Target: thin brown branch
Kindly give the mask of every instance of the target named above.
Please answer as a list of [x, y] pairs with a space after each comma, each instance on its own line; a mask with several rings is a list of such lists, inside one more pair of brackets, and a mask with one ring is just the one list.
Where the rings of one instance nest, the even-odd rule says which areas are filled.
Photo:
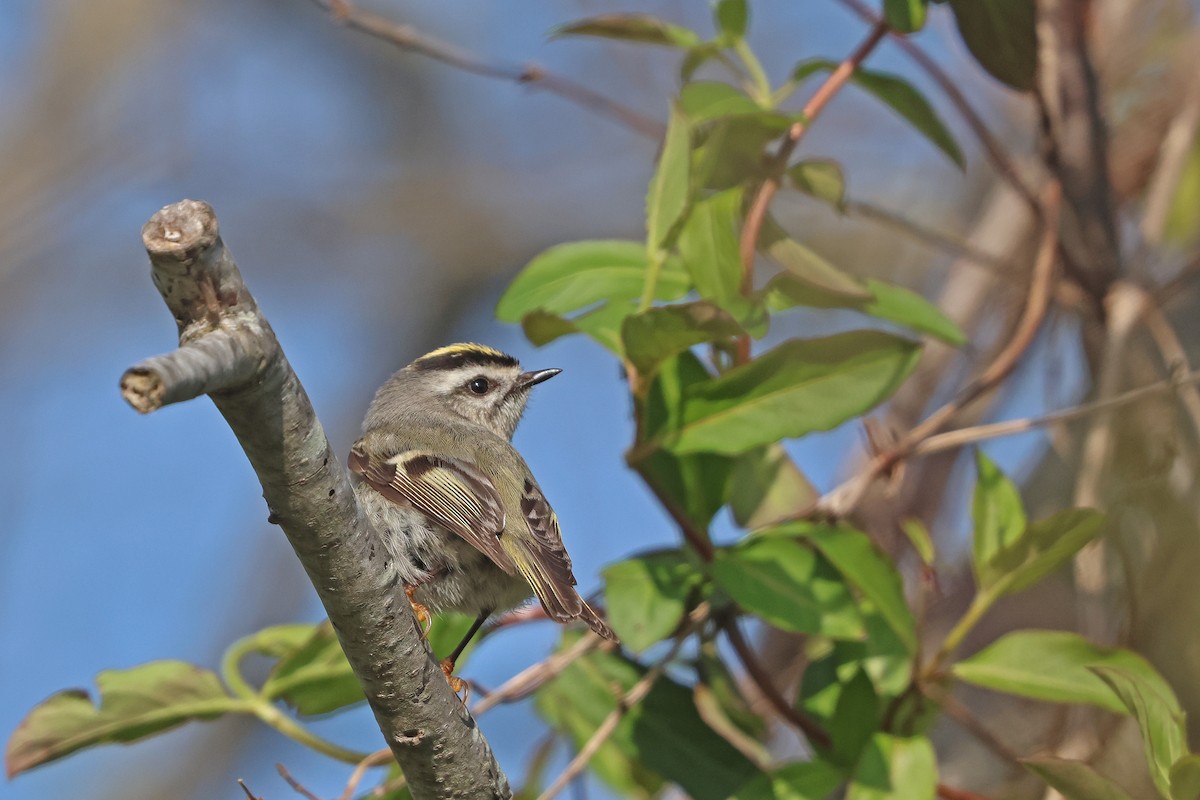
[[[740, 258], [742, 269], [741, 290], [746, 295], [753, 290], [755, 257], [759, 239], [769, 206], [780, 185], [789, 160], [796, 147], [829, 102], [845, 85], [890, 29], [884, 21], [878, 21], [864, 41], [827, 77], [802, 110], [803, 117], [789, 128], [774, 157], [767, 177], [759, 187], [749, 207], [740, 237]], [[749, 360], [750, 337], [743, 336], [738, 339], [736, 361], [741, 364]]]
[[352, 772], [338, 800], [352, 800], [357, 789], [367, 771], [372, 768], [389, 764], [395, 761], [389, 748], [384, 748], [370, 754], [359, 763]]
[[[906, 35], [893, 31], [892, 41], [924, 71], [946, 96], [979, 141], [986, 156], [999, 176], [1012, 186], [1037, 217], [1041, 215], [1042, 207], [1035, 192], [1022, 178], [1013, 158], [999, 141], [992, 135], [987, 126], [959, 88], [958, 84], [915, 42]], [[879, 24], [880, 18], [861, 0], [838, 0], [868, 23]]]
[[913, 456], [925, 455], [992, 439], [1026, 432], [1047, 426], [1061, 424], [1127, 405], [1147, 397], [1186, 387], [1192, 387], [1200, 381], [1200, 371], [1185, 371], [1175, 377], [1134, 389], [1104, 400], [1098, 400], [1038, 416], [979, 425], [934, 435], [915, 446], [912, 451]]
[[1050, 182], [1043, 191], [1042, 235], [1031, 276], [1029, 289], [1022, 315], [1011, 338], [982, 373], [963, 387], [954, 399], [937, 409], [900, 439], [895, 446], [872, 457], [858, 473], [822, 497], [813, 510], [816, 515], [839, 518], [851, 513], [874, 481], [911, 454], [921, 442], [939, 432], [962, 410], [1004, 380], [1015, 368], [1021, 357], [1032, 343], [1045, 317], [1053, 291], [1054, 268], [1058, 251], [1058, 221], [1061, 204], [1061, 194], [1057, 182]]
[[308, 800], [322, 800], [318, 796], [306, 788], [293, 777], [282, 763], [277, 763], [276, 768], [281, 777], [284, 779], [293, 790]]
[[333, 17], [347, 26], [388, 42], [406, 51], [416, 53], [472, 74], [523, 84], [549, 92], [590, 111], [614, 120], [638, 134], [657, 140], [665, 136], [665, 126], [660, 122], [569, 78], [553, 73], [535, 64], [510, 64], [488, 61], [471, 52], [418, 30], [414, 27], [359, 8], [347, 0], [311, 0], [318, 6], [331, 13]]
[[261, 800], [263, 799], [253, 794], [244, 781], [244, 780], [240, 778], [236, 781], [249, 800]]
[[527, 668], [511, 678], [498, 688], [483, 698], [472, 707], [472, 715], [479, 716], [497, 705], [521, 700], [560, 674], [575, 661], [589, 652], [603, 645], [609, 646], [599, 637], [589, 631], [570, 647], [550, 657]]
[[[1150, 296], [1143, 293], [1142, 311], [1143, 315], [1143, 322], [1162, 357], [1169, 375], [1189, 376], [1191, 372], [1186, 351], [1176, 331], [1161, 309]], [[1194, 434], [1200, 442], [1200, 393], [1194, 383], [1184, 380], [1170, 381], [1176, 387], [1179, 400], [1191, 424]]]
[[795, 708], [783, 697], [775, 686], [770, 675], [760, 663], [744, 637], [735, 618], [731, 617], [723, 621], [722, 627], [748, 675], [764, 698], [781, 717], [803, 733], [814, 744], [821, 747], [828, 747], [830, 743], [829, 735], [814, 721]]
[[1010, 748], [993, 733], [963, 704], [949, 692], [942, 692], [933, 698], [948, 717], [959, 725], [1001, 759], [1018, 769], [1022, 767], [1019, 755]]
[[1200, 77], [1193, 76], [1180, 108], [1168, 128], [1161, 145], [1157, 164], [1148, 184], [1140, 228], [1143, 248], [1153, 248], [1161, 244], [1176, 191], [1185, 173], [1185, 166], [1192, 151], [1200, 124]]

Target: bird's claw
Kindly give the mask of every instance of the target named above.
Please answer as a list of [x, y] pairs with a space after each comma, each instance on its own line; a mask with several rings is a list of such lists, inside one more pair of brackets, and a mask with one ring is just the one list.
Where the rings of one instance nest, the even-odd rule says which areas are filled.
[[405, 593], [408, 598], [414, 614], [422, 630], [422, 635], [427, 637], [432, 625], [429, 608], [415, 599], [416, 586], [409, 585], [405, 587]]
[[440, 666], [452, 690], [459, 697], [465, 707], [469, 696], [469, 684], [464, 680], [454, 675], [455, 662], [451, 658], [447, 658], [440, 661]]

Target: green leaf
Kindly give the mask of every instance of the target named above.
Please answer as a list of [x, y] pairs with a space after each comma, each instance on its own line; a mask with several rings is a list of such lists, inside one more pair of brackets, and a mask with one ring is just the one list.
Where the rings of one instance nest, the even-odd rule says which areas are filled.
[[744, 332], [741, 326], [726, 311], [707, 301], [692, 302], [652, 308], [624, 319], [621, 334], [625, 355], [644, 378], [652, 375], [661, 362], [698, 344], [734, 337]]
[[954, 677], [974, 685], [1027, 698], [1057, 703], [1085, 704], [1120, 713], [1126, 710], [1124, 705], [1089, 668], [1098, 666], [1118, 668], [1166, 691], [1166, 684], [1150, 664], [1137, 654], [1123, 649], [1102, 647], [1091, 643], [1078, 634], [1063, 631], [1021, 630], [1006, 635], [974, 655], [953, 665], [951, 672]]
[[699, 81], [690, 83], [682, 87], [679, 97], [680, 108], [692, 124], [701, 124], [729, 116], [758, 114], [764, 110], [755, 101], [732, 85], [716, 81]]
[[1084, 762], [1050, 757], [1037, 757], [1022, 760], [1023, 765], [1068, 800], [1131, 800], [1130, 796], [1118, 785], [1106, 777], [1098, 773], [1090, 766]]
[[[611, 774], [630, 776], [642, 771], [641, 785], [646, 786], [645, 769], [675, 783], [696, 800], [724, 800], [756, 772], [755, 766], [703, 722], [695, 708], [690, 690], [666, 676], [661, 676], [642, 702], [631, 707], [591, 764], [607, 781]], [[569, 733], [578, 745], [582, 745], [615, 707], [614, 690], [624, 693], [645, 673], [642, 667], [615, 655], [593, 651], [567, 668], [558, 679], [539, 690], [535, 704], [540, 714], [556, 727]]]
[[244, 710], [244, 701], [228, 695], [217, 676], [212, 672], [182, 661], [155, 661], [125, 670], [108, 670], [98, 673], [99, 706], [94, 705], [86, 690], [78, 689], [59, 692], [36, 706], [17, 727], [6, 747], [6, 771], [9, 778], [32, 768], [61, 758], [84, 748], [103, 744], [133, 742], [193, 720], [210, 720], [232, 711]]
[[1151, 777], [1161, 796], [1168, 799], [1171, 795], [1171, 767], [1188, 753], [1184, 713], [1173, 691], [1157, 674], [1148, 677], [1137, 672], [1113, 666], [1094, 666], [1090, 669], [1104, 682], [1121, 701], [1126, 710], [1136, 719], [1142, 735], [1146, 758]]
[[923, 736], [903, 738], [884, 733], [877, 733], [870, 740], [857, 765], [846, 795], [846, 800], [934, 800], [937, 783], [937, 769], [935, 752], [929, 740]]
[[902, 522], [901, 527], [906, 536], [921, 560], [927, 566], [932, 566], [936, 560], [936, 552], [932, 537], [922, 521], [916, 518], [908, 518]]
[[879, 731], [882, 710], [871, 679], [864, 670], [858, 669], [850, 680], [841, 685], [833, 713], [826, 722], [825, 727], [831, 736], [830, 761], [846, 768], [853, 768], [873, 735]]
[[869, 600], [911, 653], [916, 654], [917, 640], [914, 619], [906, 601], [901, 578], [892, 562], [880, 552], [864, 533], [847, 527], [802, 523], [796, 526], [861, 594]]
[[788, 168], [787, 175], [794, 188], [833, 206], [840, 211], [845, 209], [845, 180], [843, 171], [839, 163], [830, 159], [805, 159]]
[[[757, 754], [754, 760], [758, 763], [770, 762], [770, 758], [760, 741], [768, 728], [764, 719], [756, 713], [741, 691], [741, 683], [731, 672], [718, 649], [715, 639], [709, 638], [701, 640], [695, 663], [697, 678], [694, 695], [697, 710], [711, 727], [736, 746], [732, 738], [737, 737], [742, 744], [738, 749], [745, 753], [750, 750]], [[719, 726], [712, 724], [717, 717], [721, 717]]]
[[1026, 529], [1026, 517], [1017, 488], [981, 450], [976, 450], [976, 457], [978, 476], [973, 498], [972, 515], [974, 525], [973, 548], [973, 565], [978, 586], [982, 589], [988, 588], [1004, 575], [993, 564], [1001, 553], [1014, 546]]
[[1066, 509], [1031, 525], [1013, 546], [1001, 552], [993, 562], [993, 567], [1004, 576], [996, 582], [996, 588], [1006, 595], [1024, 590], [1060, 567], [1097, 536], [1103, 528], [1104, 515], [1091, 509]]
[[856, 331], [819, 339], [788, 341], [720, 377], [689, 387], [683, 394], [683, 411], [676, 424], [668, 431], [663, 444], [677, 454], [711, 452], [733, 455], [789, 437], [797, 437], [818, 430], [829, 430], [875, 407], [894, 392], [915, 366], [921, 348], [915, 342], [874, 331]]
[[735, 522], [744, 528], [751, 530], [775, 524], [785, 519], [794, 518], [812, 506], [819, 497], [819, 493], [780, 444], [772, 444], [738, 456], [733, 466], [729, 487], [729, 502]]
[[[586, 308], [603, 301], [639, 298], [644, 287], [648, 260], [643, 243], [617, 240], [591, 240], [554, 246], [535, 257], [515, 278], [497, 303], [496, 318], [506, 322], [520, 322], [528, 313], [539, 310], [559, 314]], [[657, 298], [667, 300], [679, 298], [688, 291], [689, 283], [681, 263], [669, 258], [659, 274]]]
[[748, 22], [748, 12], [746, 0], [716, 0], [714, 11], [715, 24], [718, 30], [726, 36], [732, 39], [742, 39], [746, 33]]
[[361, 686], [350, 668], [331, 625], [327, 620], [314, 627], [306, 639], [288, 652], [281, 654], [260, 692], [266, 699], [287, 701], [301, 715], [316, 715], [330, 712], [365, 700]]
[[863, 299], [830, 293], [798, 280], [791, 274], [780, 274], [770, 280], [764, 293], [768, 307], [776, 311], [796, 306], [851, 309], [875, 318], [903, 325], [914, 331], [928, 335], [955, 346], [960, 346], [966, 342], [966, 337], [959, 327], [934, 305], [913, 291], [875, 279], [868, 279], [862, 285], [869, 294]]
[[698, 187], [719, 191], [740, 187], [750, 182], [765, 179], [769, 173], [769, 157], [765, 150], [791, 122], [774, 112], [760, 112], [755, 114], [736, 115], [720, 118], [697, 133], [698, 144], [693, 153], [693, 166], [694, 184]]
[[731, 189], [696, 202], [686, 223], [679, 234], [678, 247], [681, 258], [699, 294], [727, 311], [743, 326], [758, 336], [765, 332], [766, 318], [760, 305], [746, 298], [741, 292], [742, 270], [739, 252], [738, 233], [742, 195], [742, 189]]
[[771, 624], [783, 630], [824, 634], [834, 638], [861, 638], [865, 632], [862, 621], [852, 596], [839, 574], [825, 559], [791, 538], [775, 536], [756, 536], [742, 541], [735, 547], [719, 550], [712, 565], [712, 573], [717, 585], [745, 610], [758, 615]]
[[677, 549], [653, 552], [610, 565], [604, 569], [606, 608], [610, 621], [620, 636], [623, 644], [633, 652], [638, 652], [674, 633], [686, 610], [686, 600], [693, 589], [703, 581], [703, 575], [695, 569], [685, 553]]
[[[953, 137], [934, 109], [919, 91], [901, 77], [892, 74], [860, 68], [853, 73], [852, 80], [859, 86], [889, 106], [961, 168], [965, 167], [963, 155]], [[832, 71], [838, 68], [838, 62], [821, 59], [802, 62], [793, 70], [792, 81], [797, 83], [817, 72]]]
[[629, 42], [684, 48], [699, 44], [699, 38], [692, 30], [672, 24], [651, 15], [635, 13], [613, 13], [583, 19], [553, 28], [550, 33], [551, 39], [566, 36], [588, 36], [617, 39]]
[[884, 17], [889, 26], [894, 30], [904, 33], [911, 33], [919, 30], [924, 26], [926, 15], [926, 8], [927, 0], [884, 0]]
[[966, 46], [986, 71], [998, 80], [1019, 91], [1031, 91], [1034, 87], [1037, 64], [1037, 43], [1035, 30], [1036, 12], [1035, 0], [949, 0], [959, 32]]
[[1194, 800], [1200, 796], [1200, 755], [1188, 754], [1181, 758], [1172, 765], [1169, 773], [1171, 800]]
[[689, 178], [691, 141], [690, 134], [690, 122], [678, 105], [672, 103], [665, 140], [657, 168], [649, 186], [646, 203], [647, 235], [647, 245], [650, 251], [669, 248], [688, 207], [690, 192]]
[[[701, 529], [706, 529], [712, 518], [724, 503], [731, 467], [731, 459], [704, 453], [680, 456], [658, 449], [654, 449], [636, 465], [643, 477], [664, 499], [665, 503], [691, 520]], [[711, 375], [693, 353], [685, 351], [674, 358], [667, 360], [655, 374], [642, 406], [643, 440], [652, 438], [677, 425], [683, 394], [688, 387], [709, 381]]]
[[724, 50], [718, 41], [704, 41], [687, 49], [680, 67], [680, 82], [685, 85], [691, 82], [696, 71], [707, 62], [717, 57]]
[[740, 788], [734, 796], [734, 800], [824, 800], [837, 789], [844, 779], [840, 771], [824, 760], [792, 763], [758, 775]]
[[852, 300], [867, 301], [873, 298], [871, 292], [859, 279], [844, 272], [809, 248], [789, 238], [784, 231], [769, 214], [764, 220], [760, 234], [758, 248], [787, 271], [792, 277], [820, 291]]

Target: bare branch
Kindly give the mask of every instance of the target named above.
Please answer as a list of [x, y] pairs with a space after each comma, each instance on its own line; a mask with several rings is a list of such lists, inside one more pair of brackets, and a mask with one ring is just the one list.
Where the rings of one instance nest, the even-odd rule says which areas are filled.
[[615, 120], [636, 133], [654, 139], [660, 139], [666, 134], [664, 124], [573, 80], [553, 73], [535, 64], [515, 65], [487, 61], [470, 52], [418, 30], [410, 25], [398, 23], [384, 16], [360, 9], [347, 0], [312, 0], [315, 4], [328, 11], [338, 20], [350, 27], [391, 43], [407, 51], [416, 53], [472, 74], [509, 81], [545, 90], [590, 111]]
[[378, 540], [358, 506], [343, 462], [334, 455], [308, 398], [219, 235], [216, 217], [206, 203], [185, 200], [160, 210], [143, 228], [143, 240], [152, 264], [152, 276], [179, 328], [181, 350], [139, 364], [124, 375], [121, 388], [134, 407], [143, 411], [208, 392], [240, 442], [261, 483], [272, 520], [280, 524], [315, 587], [392, 752], [418, 798], [509, 797], [512, 792], [481, 733], [447, 683], [422, 636], [405, 595], [380, 559], [372, 557]]
[[282, 763], [277, 763], [276, 766], [277, 771], [293, 790], [308, 800], [322, 800], [320, 798], [305, 787], [294, 778]]
[[1195, 141], [1200, 123], [1200, 78], [1193, 77], [1180, 109], [1168, 128], [1160, 149], [1158, 161], [1147, 188], [1144, 210], [1140, 225], [1143, 248], [1154, 247], [1160, 244], [1165, 230], [1172, 202], [1184, 173], [1184, 168]]

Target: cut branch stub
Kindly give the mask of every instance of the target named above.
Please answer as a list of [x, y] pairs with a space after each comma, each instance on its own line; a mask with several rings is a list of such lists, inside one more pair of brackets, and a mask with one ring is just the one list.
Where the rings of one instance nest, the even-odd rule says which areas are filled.
[[237, 437], [258, 476], [273, 521], [280, 524], [315, 587], [385, 737], [416, 798], [508, 798], [512, 792], [487, 743], [431, 657], [406, 598], [355, 499], [346, 467], [333, 453], [306, 394], [220, 238], [216, 217], [208, 203], [185, 200], [162, 209], [143, 227], [143, 239], [152, 264], [152, 277], [179, 327], [179, 350], [143, 361], [126, 371], [121, 382], [122, 395], [141, 413], [208, 393]]

